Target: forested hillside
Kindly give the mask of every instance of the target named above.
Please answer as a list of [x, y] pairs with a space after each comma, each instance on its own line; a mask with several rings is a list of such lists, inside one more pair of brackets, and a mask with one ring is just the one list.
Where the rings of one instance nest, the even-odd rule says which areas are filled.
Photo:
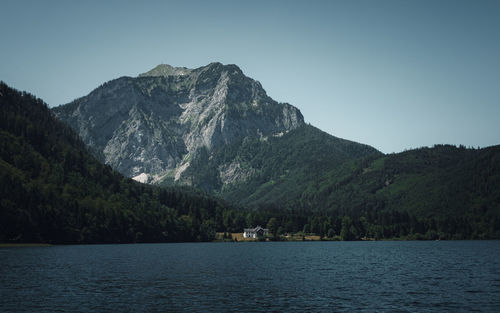
[[469, 149], [447, 145], [437, 145], [432, 148], [422, 148], [376, 158], [367, 158], [347, 163], [342, 168], [330, 171], [321, 176], [301, 194], [303, 204], [309, 203], [317, 208], [358, 210], [368, 207], [404, 211], [423, 216], [432, 216], [445, 217], [471, 215], [496, 214], [500, 213], [500, 145], [481, 149]]
[[223, 212], [228, 209], [227, 205], [206, 195], [187, 188], [156, 188], [133, 181], [99, 162], [87, 152], [85, 145], [69, 127], [55, 118], [43, 101], [29, 94], [11, 89], [2, 82], [0, 88], [0, 242], [94, 243], [115, 242], [155, 242], [213, 240], [216, 228], [223, 228], [222, 222]]
[[[383, 156], [380, 152], [372, 147], [332, 136], [310, 125], [305, 124], [279, 137], [272, 137], [264, 140], [258, 137], [248, 137], [239, 142], [215, 149], [211, 152], [199, 153], [191, 162], [191, 166], [186, 170], [185, 175], [192, 178], [192, 185], [210, 192], [218, 193], [226, 199], [244, 206], [257, 207], [264, 203], [264, 208], [275, 207], [288, 208], [309, 184], [314, 182], [327, 171], [337, 168], [345, 162], [367, 156]], [[247, 177], [231, 183], [222, 184], [218, 176], [218, 168], [223, 164], [231, 163], [238, 166], [233, 170]]]
[[377, 157], [368, 157], [346, 163], [341, 167], [326, 172], [311, 183], [299, 194], [283, 204], [291, 207], [296, 206], [311, 212], [336, 212], [335, 215], [347, 215], [365, 220], [370, 224], [388, 225], [397, 226], [397, 230], [379, 229], [369, 236], [386, 237], [419, 233], [423, 234], [431, 230], [436, 232], [434, 236], [463, 239], [478, 238], [500, 238], [500, 145], [481, 149], [469, 149], [447, 145], [438, 145], [432, 148], [423, 148]]

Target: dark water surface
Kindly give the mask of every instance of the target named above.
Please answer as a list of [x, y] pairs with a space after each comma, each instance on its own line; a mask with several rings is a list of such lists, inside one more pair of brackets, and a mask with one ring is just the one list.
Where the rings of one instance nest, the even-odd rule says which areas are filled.
[[437, 242], [287, 242], [106, 245], [0, 248], [0, 312], [43, 312], [47, 311], [88, 312], [239, 311], [330, 312], [335, 311], [398, 312], [425, 312], [430, 311], [467, 312], [475, 311], [500, 312], [500, 241], [441, 241]]

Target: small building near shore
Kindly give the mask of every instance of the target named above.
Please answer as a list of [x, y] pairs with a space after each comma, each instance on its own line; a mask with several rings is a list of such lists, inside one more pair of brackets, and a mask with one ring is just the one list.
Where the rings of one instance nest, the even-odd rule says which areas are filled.
[[268, 236], [269, 230], [260, 226], [258, 226], [254, 228], [245, 228], [243, 233], [243, 237], [246, 238], [260, 238]]

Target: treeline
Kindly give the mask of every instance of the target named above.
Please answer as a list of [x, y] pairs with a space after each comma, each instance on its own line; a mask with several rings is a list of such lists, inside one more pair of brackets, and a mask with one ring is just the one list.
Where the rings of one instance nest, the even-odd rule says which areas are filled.
[[317, 235], [324, 239], [345, 240], [375, 240], [390, 239], [413, 240], [431, 240], [500, 239], [500, 220], [497, 216], [493, 217], [477, 212], [476, 217], [452, 217], [448, 218], [430, 217], [421, 218], [406, 212], [392, 211], [380, 211], [376, 210], [357, 212], [347, 215], [337, 211], [326, 213], [311, 213], [303, 210], [293, 211], [289, 210], [283, 211], [275, 211], [257, 210], [253, 211], [229, 211], [224, 213], [222, 226], [219, 231], [240, 232], [245, 227], [252, 227], [259, 225], [269, 228], [272, 240], [284, 240], [286, 234]]

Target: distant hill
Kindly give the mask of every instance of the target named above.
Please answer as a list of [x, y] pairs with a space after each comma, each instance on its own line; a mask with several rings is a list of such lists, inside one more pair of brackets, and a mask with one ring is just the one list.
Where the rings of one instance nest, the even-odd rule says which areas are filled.
[[[377, 157], [371, 157], [345, 163], [343, 166], [326, 172], [314, 182], [309, 184], [293, 201], [300, 207], [314, 211], [334, 211], [341, 215], [369, 216], [375, 212], [401, 212], [405, 217], [412, 216], [416, 218], [432, 220], [440, 225], [426, 225], [446, 233], [456, 234], [458, 238], [500, 238], [500, 145], [479, 149], [469, 149], [447, 145], [437, 145], [432, 148], [423, 148]], [[382, 223], [387, 225], [396, 221]]]
[[158, 188], [141, 184], [124, 177], [109, 166], [103, 165], [88, 152], [86, 146], [70, 127], [56, 119], [43, 101], [29, 94], [17, 91], [0, 82], [0, 242], [94, 243], [117, 242], [152, 242], [213, 240], [216, 230], [231, 226], [230, 221], [223, 225], [222, 217], [229, 209], [226, 204], [194, 190], [185, 188]]
[[476, 213], [495, 212], [500, 213], [500, 145], [481, 149], [469, 149], [447, 145], [437, 145], [432, 148], [423, 148], [411, 150], [400, 153], [362, 159], [347, 163], [340, 168], [325, 173], [312, 184], [302, 194], [303, 200], [314, 204], [317, 208], [332, 209], [348, 208], [350, 209], [363, 208], [363, 203], [378, 203], [379, 208], [411, 212], [419, 215], [443, 217]]

